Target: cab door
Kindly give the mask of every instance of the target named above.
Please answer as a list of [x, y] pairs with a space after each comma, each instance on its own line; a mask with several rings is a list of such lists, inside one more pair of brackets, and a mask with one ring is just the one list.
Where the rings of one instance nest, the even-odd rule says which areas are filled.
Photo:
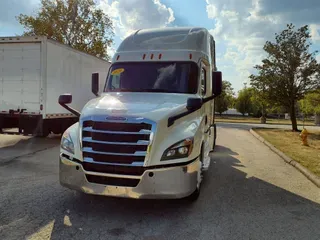
[[[211, 128], [212, 118], [212, 110], [213, 112], [212, 103], [214, 101], [209, 101], [204, 104], [202, 108], [204, 132], [204, 153], [203, 166], [203, 170], [207, 170], [209, 167], [210, 163], [210, 159], [209, 154], [211, 150], [211, 147], [213, 143], [212, 138]], [[212, 95], [211, 88], [211, 80], [210, 82], [211, 74], [210, 64], [206, 61], [201, 62], [200, 77], [200, 94], [202, 98], [206, 98], [211, 96]]]

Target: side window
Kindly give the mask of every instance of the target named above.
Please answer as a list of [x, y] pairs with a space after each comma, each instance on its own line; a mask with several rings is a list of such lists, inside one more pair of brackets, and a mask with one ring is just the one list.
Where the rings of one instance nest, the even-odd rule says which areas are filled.
[[206, 95], [206, 71], [203, 67], [201, 70], [201, 95], [204, 96]]
[[215, 57], [215, 43], [213, 38], [211, 35], [210, 40], [210, 47], [211, 55], [212, 65], [215, 66], [216, 66]]

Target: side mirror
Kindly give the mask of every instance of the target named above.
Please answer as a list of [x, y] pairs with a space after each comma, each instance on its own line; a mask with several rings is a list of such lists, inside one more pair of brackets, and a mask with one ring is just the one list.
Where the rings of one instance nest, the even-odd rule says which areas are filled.
[[62, 94], [64, 95], [60, 95], [58, 100], [59, 104], [70, 112], [74, 114], [75, 116], [80, 117], [80, 112], [79, 112], [76, 110], [66, 105], [72, 103], [72, 95], [70, 94]]
[[222, 72], [218, 71], [214, 72], [212, 72], [212, 93], [215, 97], [220, 95], [222, 92]]
[[97, 96], [99, 96], [98, 91], [99, 93], [99, 73], [92, 73], [92, 93]]
[[186, 108], [190, 111], [195, 111], [201, 108], [203, 103], [201, 98], [190, 98], [187, 100], [187, 104]]
[[72, 95], [70, 94], [64, 94], [59, 96], [59, 100], [58, 101], [60, 105], [63, 105], [72, 103]]

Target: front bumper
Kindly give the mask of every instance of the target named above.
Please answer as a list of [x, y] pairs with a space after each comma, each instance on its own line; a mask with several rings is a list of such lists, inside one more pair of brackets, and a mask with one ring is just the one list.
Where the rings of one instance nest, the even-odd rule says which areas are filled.
[[[162, 168], [158, 168], [145, 170], [141, 176], [124, 175], [93, 172], [89, 172], [85, 171], [81, 163], [70, 160], [60, 154], [60, 167], [59, 176], [61, 185], [71, 189], [77, 190], [89, 194], [128, 198], [163, 199], [182, 198], [187, 196], [194, 192], [197, 185], [197, 181], [201, 165], [199, 158], [184, 166], [178, 166]], [[115, 179], [131, 180], [135, 179], [139, 183], [133, 187], [114, 185], [109, 185], [98, 183], [89, 182], [86, 176], [103, 177], [107, 177]]]

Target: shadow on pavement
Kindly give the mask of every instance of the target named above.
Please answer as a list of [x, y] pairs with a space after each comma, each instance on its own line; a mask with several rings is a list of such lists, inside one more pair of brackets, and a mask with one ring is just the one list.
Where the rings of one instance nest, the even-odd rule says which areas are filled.
[[1, 226], [9, 226], [0, 230], [0, 239], [15, 239], [33, 236], [37, 239], [43, 239], [42, 236], [51, 236], [51, 239], [142, 239], [146, 240], [175, 239], [191, 240], [198, 239], [319, 239], [320, 233], [320, 205], [255, 177], [249, 176], [241, 170], [241, 162], [236, 158], [238, 154], [230, 149], [222, 146], [217, 146], [213, 158], [216, 163], [212, 164], [203, 184], [201, 195], [197, 202], [191, 204], [184, 200], [141, 200], [121, 199], [86, 195], [62, 188], [58, 182], [58, 178], [36, 183], [34, 187], [38, 195], [28, 193], [28, 187], [19, 189], [18, 194], [24, 195], [23, 199], [16, 200], [9, 195], [3, 195], [7, 198], [0, 203], [1, 208], [0, 215]]
[[23, 156], [34, 153], [54, 147], [58, 145], [60, 141], [61, 135], [50, 135], [49, 137], [45, 138], [27, 137], [23, 136], [1, 135], [0, 136], [3, 148], [0, 145], [0, 165], [8, 163], [17, 158]]

